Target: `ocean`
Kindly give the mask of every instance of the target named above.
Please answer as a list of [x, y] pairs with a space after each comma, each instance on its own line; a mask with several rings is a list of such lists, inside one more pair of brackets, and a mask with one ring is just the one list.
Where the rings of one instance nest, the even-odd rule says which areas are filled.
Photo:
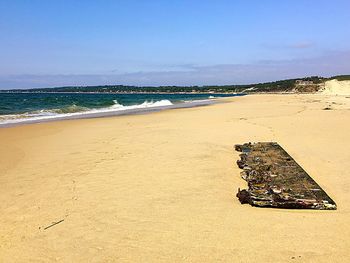
[[205, 105], [213, 103], [219, 98], [236, 96], [240, 96], [243, 94], [151, 94], [108, 94], [86, 93], [0, 93], [0, 126], [6, 126], [14, 124], [29, 123], [39, 122], [58, 119], [67, 119], [96, 117], [126, 114], [132, 114], [150, 111], [172, 108], [191, 107]]

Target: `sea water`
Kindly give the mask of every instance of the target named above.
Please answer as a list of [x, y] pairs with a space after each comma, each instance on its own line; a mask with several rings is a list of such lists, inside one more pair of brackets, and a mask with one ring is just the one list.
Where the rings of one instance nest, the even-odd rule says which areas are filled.
[[0, 94], [0, 126], [11, 124], [34, 122], [38, 122], [66, 118], [76, 118], [108, 116], [139, 112], [152, 111], [159, 109], [166, 108], [188, 107], [206, 104], [215, 99], [224, 97], [237, 96], [237, 94], [163, 94], [108, 94], [86, 93], [11, 93], [5, 92]]

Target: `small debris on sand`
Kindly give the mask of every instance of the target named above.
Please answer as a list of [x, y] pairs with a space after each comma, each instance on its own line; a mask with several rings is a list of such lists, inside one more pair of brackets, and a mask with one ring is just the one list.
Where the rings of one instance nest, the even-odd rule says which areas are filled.
[[44, 230], [48, 230], [47, 229], [52, 227], [64, 221], [64, 219], [60, 220], [56, 222], [54, 222], [48, 226], [44, 228]]

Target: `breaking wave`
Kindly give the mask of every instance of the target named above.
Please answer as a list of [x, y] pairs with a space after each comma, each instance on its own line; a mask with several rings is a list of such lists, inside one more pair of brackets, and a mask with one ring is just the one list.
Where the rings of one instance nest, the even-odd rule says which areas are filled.
[[0, 115], [0, 124], [12, 124], [16, 123], [36, 121], [40, 120], [57, 119], [74, 116], [81, 116], [90, 114], [101, 113], [105, 113], [123, 111], [136, 109], [153, 108], [168, 106], [174, 105], [170, 100], [163, 99], [165, 100], [153, 101], [145, 101], [141, 104], [131, 105], [125, 105], [119, 104], [117, 100], [113, 100], [114, 104], [108, 107], [102, 108], [89, 108], [75, 105], [75, 104], [62, 108], [58, 109], [49, 109], [33, 111], [20, 114]]

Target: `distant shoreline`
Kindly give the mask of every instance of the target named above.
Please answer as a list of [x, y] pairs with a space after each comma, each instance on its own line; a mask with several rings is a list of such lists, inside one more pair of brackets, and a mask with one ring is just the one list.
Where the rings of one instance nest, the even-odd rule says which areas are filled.
[[0, 93], [6, 93], [6, 94], [10, 93], [19, 94], [19, 93], [26, 94], [43, 94], [47, 93], [58, 94], [126, 94], [124, 95], [133, 94], [183, 94], [187, 95], [193, 94], [198, 94], [219, 95], [224, 95], [228, 94], [237, 95], [244, 94], [246, 93], [236, 92], [69, 92], [49, 91], [42, 92], [36, 91], [1, 91], [0, 89]]
[[337, 75], [339, 76], [327, 77], [315, 76], [287, 79], [267, 82], [243, 84], [213, 85], [198, 85], [178, 86], [174, 85], [152, 86], [140, 86], [115, 84], [109, 85], [93, 85], [61, 86], [41, 88], [33, 88], [23, 89], [19, 88], [2, 90], [0, 92], [13, 93], [17, 92], [24, 93], [40, 93], [47, 92], [51, 93], [56, 92], [82, 93], [107, 94], [151, 94], [155, 93], [164, 94], [195, 94], [208, 93], [227, 94], [248, 93], [271, 92], [279, 92], [312, 93], [322, 89], [327, 81], [334, 80], [342, 81], [343, 80], [350, 80], [350, 75]]

